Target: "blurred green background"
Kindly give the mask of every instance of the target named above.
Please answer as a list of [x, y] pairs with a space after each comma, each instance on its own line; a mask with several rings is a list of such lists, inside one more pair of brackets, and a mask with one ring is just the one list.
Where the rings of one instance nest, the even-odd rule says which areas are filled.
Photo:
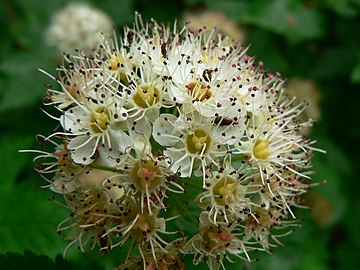
[[[360, 0], [255, 0], [251, 1], [221, 0], [180, 0], [170, 1], [112, 0], [96, 1], [87, 1], [93, 6], [102, 10], [110, 16], [118, 28], [133, 22], [135, 9], [146, 18], [154, 17], [158, 21], [171, 22], [176, 18], [181, 20], [185, 12], [209, 9], [220, 11], [244, 29], [247, 43], [251, 44], [250, 55], [256, 55], [271, 72], [279, 71], [286, 78], [300, 77], [312, 81], [319, 88], [321, 117], [309, 136], [318, 140], [317, 146], [327, 150], [327, 155], [315, 154], [314, 161], [316, 173], [313, 178], [319, 182], [326, 179], [327, 183], [316, 187], [307, 198], [313, 210], [296, 210], [297, 217], [304, 218], [301, 228], [291, 235], [283, 239], [284, 246], [274, 249], [273, 254], [252, 254], [260, 261], [242, 265], [242, 269], [360, 269], [360, 179], [357, 173], [360, 168], [360, 128], [359, 124], [360, 88]], [[52, 194], [38, 187], [46, 183], [33, 171], [32, 162], [33, 154], [19, 154], [18, 149], [39, 149], [35, 138], [35, 134], [50, 134], [57, 124], [41, 112], [44, 86], [53, 82], [36, 69], [41, 68], [53, 74], [59, 60], [57, 51], [46, 44], [44, 34], [53, 14], [71, 1], [13, 0], [1, 0], [0, 5], [0, 127], [1, 131], [0, 154], [0, 269], [112, 269], [121, 259], [114, 254], [106, 257], [97, 256], [96, 252], [84, 256], [80, 251], [70, 251], [68, 264], [60, 257], [66, 245], [64, 238], [56, 234], [56, 225], [68, 215], [67, 210], [47, 200]], [[239, 269], [239, 265], [232, 265], [228, 269]]]

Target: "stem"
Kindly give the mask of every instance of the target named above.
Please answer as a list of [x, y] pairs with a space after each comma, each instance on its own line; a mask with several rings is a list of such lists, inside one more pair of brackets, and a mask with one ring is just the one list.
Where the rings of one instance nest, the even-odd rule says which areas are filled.
[[247, 156], [243, 154], [238, 154], [240, 155], [231, 156], [231, 162], [241, 161], [244, 160], [249, 160], [245, 157]]
[[121, 170], [117, 169], [103, 165], [98, 164], [94, 163], [93, 163], [89, 165], [91, 166], [89, 167], [93, 167], [92, 168], [106, 171], [115, 172], [124, 172]]

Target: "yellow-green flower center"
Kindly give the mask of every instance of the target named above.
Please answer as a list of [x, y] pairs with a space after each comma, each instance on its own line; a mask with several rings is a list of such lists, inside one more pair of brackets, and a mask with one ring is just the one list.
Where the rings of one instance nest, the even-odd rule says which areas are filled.
[[269, 156], [271, 153], [269, 146], [270, 142], [269, 139], [265, 139], [265, 140], [258, 139], [255, 143], [254, 147], [253, 148], [253, 154], [257, 159], [266, 160]]
[[222, 177], [214, 186], [212, 191], [217, 205], [224, 206], [235, 202], [236, 198], [237, 189], [237, 185], [234, 179], [230, 177]]
[[130, 236], [133, 238], [138, 240], [144, 238], [144, 234], [145, 235], [152, 232], [157, 229], [156, 228], [156, 215], [150, 214], [146, 211], [145, 210], [142, 214], [141, 209], [136, 206], [131, 209], [128, 210], [130, 210], [129, 214], [125, 217], [124, 218], [125, 223], [129, 224], [133, 223], [134, 219], [137, 218], [137, 221], [133, 225], [130, 232]]
[[103, 106], [102, 106], [91, 112], [91, 123], [90, 125], [94, 133], [101, 133], [108, 128], [106, 127], [111, 123], [109, 122], [110, 118], [109, 111]]
[[110, 70], [119, 72], [121, 81], [127, 85], [128, 85], [128, 81], [125, 73], [121, 71], [124, 66], [122, 65], [125, 63], [125, 59], [124, 58], [121, 54], [115, 55], [116, 54], [111, 54], [109, 57], [109, 62], [108, 69]]
[[259, 209], [255, 211], [254, 211], [252, 216], [250, 216], [248, 220], [246, 222], [246, 226], [253, 230], [259, 228], [259, 226], [268, 226], [274, 223], [275, 220], [270, 216], [269, 211], [263, 209]]
[[155, 87], [151, 85], [149, 86], [144, 85], [138, 87], [136, 92], [133, 98], [136, 105], [144, 109], [149, 107], [159, 102], [160, 100], [160, 95], [159, 90]]
[[228, 231], [224, 229], [213, 226], [209, 226], [211, 227], [206, 228], [201, 234], [203, 238], [205, 246], [208, 250], [215, 251], [215, 250], [220, 251], [224, 250], [233, 237], [232, 234]]
[[210, 147], [211, 139], [209, 135], [203, 130], [201, 129], [197, 129], [197, 130], [189, 132], [186, 141], [187, 146], [187, 150], [192, 154], [204, 154], [208, 151]]
[[158, 164], [151, 160], [142, 160], [137, 162], [130, 171], [130, 179], [137, 189], [143, 191], [147, 191], [151, 192], [164, 183], [164, 178]]
[[187, 94], [192, 97], [193, 100], [200, 101], [202, 102], [209, 99], [212, 95], [209, 85], [205, 84], [207, 83], [196, 81], [190, 83], [185, 86], [187, 89]]
[[111, 54], [109, 58], [109, 69], [112, 70], [118, 70], [116, 69], [120, 68], [121, 64], [125, 63], [124, 62], [124, 57], [120, 54], [117, 55]]

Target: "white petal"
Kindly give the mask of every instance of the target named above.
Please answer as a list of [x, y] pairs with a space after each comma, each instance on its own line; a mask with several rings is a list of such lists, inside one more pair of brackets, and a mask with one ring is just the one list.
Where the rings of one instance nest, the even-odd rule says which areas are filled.
[[155, 140], [161, 145], [166, 146], [170, 146], [175, 144], [180, 140], [179, 136], [182, 134], [178, 131], [174, 131], [174, 125], [177, 120], [177, 117], [173, 115], [169, 114], [163, 114], [159, 116], [154, 123], [153, 130], [152, 134]]
[[226, 126], [220, 126], [213, 131], [216, 138], [218, 138], [217, 140], [223, 144], [233, 145], [239, 142], [243, 136], [244, 134], [244, 125], [239, 125], [237, 126], [230, 126], [232, 127]]
[[[64, 117], [60, 117], [61, 124], [66, 131], [70, 131], [73, 133], [84, 131], [84, 127], [81, 123], [86, 123], [87, 120], [88, 122], [88, 118], [89, 118], [87, 114], [83, 109], [79, 107], [75, 107], [70, 109], [64, 113]], [[80, 119], [80, 124], [77, 120]]]
[[181, 175], [181, 177], [187, 177], [191, 176], [190, 167], [191, 169], [191, 157], [186, 154], [186, 152], [173, 151], [170, 147], [164, 151], [164, 155], [170, 158], [172, 162], [171, 169], [174, 173], [180, 171]]
[[123, 131], [110, 129], [109, 131], [109, 135], [111, 140], [112, 145], [111, 146], [112, 149], [121, 150], [119, 151], [123, 152], [127, 149], [131, 148], [133, 143], [131, 137]]
[[101, 160], [109, 166], [116, 166], [118, 165], [126, 159], [128, 155], [124, 152], [128, 151], [127, 152], [132, 148], [132, 141], [130, 137], [124, 132], [120, 130], [109, 130], [108, 137], [109, 135], [110, 143], [112, 145], [105, 144], [105, 146], [100, 146], [99, 149], [99, 153]]
[[140, 120], [136, 121], [136, 125], [133, 124], [133, 119], [128, 119], [129, 132], [130, 136], [134, 138], [141, 135], [146, 137], [150, 139], [152, 131], [152, 127], [150, 122], [149, 121], [146, 117], [142, 117]]
[[134, 148], [138, 155], [136, 156], [142, 156], [145, 154], [151, 154], [151, 145], [149, 141], [143, 137], [141, 136], [139, 136], [135, 138], [134, 141], [133, 146], [134, 144]]
[[68, 145], [68, 147], [71, 151], [71, 156], [74, 162], [79, 164], [83, 164], [86, 165], [92, 163], [93, 161], [91, 158], [95, 152], [95, 151], [97, 147], [96, 142], [96, 138], [87, 136], [88, 135], [84, 135], [82, 136], [78, 136], [72, 139]]

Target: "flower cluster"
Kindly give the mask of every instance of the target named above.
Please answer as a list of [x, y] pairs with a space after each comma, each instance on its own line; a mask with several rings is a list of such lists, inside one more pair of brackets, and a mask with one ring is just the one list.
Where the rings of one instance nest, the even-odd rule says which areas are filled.
[[105, 31], [112, 31], [113, 23], [107, 14], [84, 3], [76, 2], [68, 5], [53, 16], [52, 21], [46, 32], [46, 38], [48, 43], [62, 51], [72, 51], [81, 48], [89, 50], [97, 46], [98, 40], [98, 32]]
[[[98, 47], [90, 56], [79, 50], [74, 55], [64, 54], [64, 61], [56, 77], [44, 72], [59, 84], [60, 88], [49, 87], [44, 103], [57, 109], [60, 116], [48, 115], [58, 122], [58, 130], [42, 140], [53, 143], [53, 150], [43, 151], [35, 159], [37, 171], [49, 182], [48, 187], [55, 192], [63, 194], [66, 206], [72, 214], [57, 227], [59, 232], [68, 231], [67, 238], [84, 252], [97, 246], [103, 253], [130, 243], [129, 255], [119, 269], [125, 269], [132, 264], [149, 269], [159, 269], [165, 265], [181, 269], [185, 266], [182, 257], [191, 255], [194, 263], [206, 262], [211, 270], [224, 266], [224, 260], [232, 262], [240, 258], [251, 261], [250, 251], [266, 251], [280, 244], [278, 238], [291, 232], [297, 222], [292, 208], [301, 205], [301, 196], [310, 187], [311, 159], [314, 141], [309, 140], [301, 133], [302, 127], [311, 125], [311, 121], [301, 122], [299, 116], [305, 108], [304, 102], [293, 105], [294, 99], [287, 96], [279, 73], [273, 75], [265, 71], [262, 62], [256, 62], [238, 42], [230, 43], [222, 37], [207, 33], [188, 24], [181, 29], [160, 24], [153, 20], [145, 24], [137, 14], [134, 26], [125, 28], [122, 38], [105, 34], [100, 35]], [[179, 229], [173, 232], [168, 229], [172, 220], [189, 218], [183, 210], [187, 205], [184, 198], [181, 208], [168, 203], [173, 195], [180, 199], [190, 195], [199, 208], [197, 233], [190, 235]], [[198, 186], [198, 194], [187, 194], [187, 185]]]

